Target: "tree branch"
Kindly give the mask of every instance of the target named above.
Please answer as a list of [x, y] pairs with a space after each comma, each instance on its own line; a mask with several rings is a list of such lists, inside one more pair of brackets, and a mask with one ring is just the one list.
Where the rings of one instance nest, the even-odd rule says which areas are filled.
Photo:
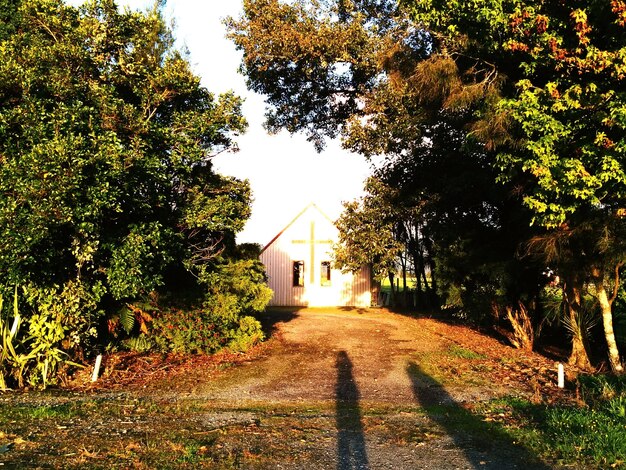
[[617, 264], [615, 268], [614, 279], [613, 291], [612, 295], [609, 299], [609, 303], [612, 304], [616, 298], [618, 294], [620, 281], [619, 270], [624, 264], [624, 262], [622, 261], [618, 263]]
[[57, 44], [59, 42], [57, 37], [49, 26], [42, 21], [41, 19], [37, 18], [36, 19], [37, 23], [44, 29], [45, 29]]

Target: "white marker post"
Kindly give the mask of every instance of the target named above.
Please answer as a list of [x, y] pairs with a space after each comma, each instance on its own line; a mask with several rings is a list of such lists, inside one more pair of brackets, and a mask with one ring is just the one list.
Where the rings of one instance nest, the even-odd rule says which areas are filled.
[[92, 376], [91, 381], [93, 382], [97, 381], [99, 374], [99, 370], [101, 366], [102, 358], [102, 354], [99, 354], [96, 359]]
[[559, 388], [563, 389], [565, 385], [564, 374], [564, 367], [562, 363], [558, 363], [558, 388]]

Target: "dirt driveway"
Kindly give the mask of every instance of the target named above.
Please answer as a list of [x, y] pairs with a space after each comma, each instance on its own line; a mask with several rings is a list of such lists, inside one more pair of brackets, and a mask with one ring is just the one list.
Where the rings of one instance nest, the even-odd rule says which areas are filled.
[[274, 332], [263, 357], [226, 370], [209, 381], [198, 381], [184, 396], [209, 403], [212, 410], [205, 415], [208, 424], [215, 427], [228, 427], [236, 442], [246, 442], [256, 457], [243, 467], [265, 468], [366, 469], [509, 469], [551, 468], [491, 429], [470, 411], [477, 403], [506, 394], [528, 395], [551, 385], [545, 377], [552, 363], [539, 356], [522, 354], [494, 339], [465, 328], [426, 318], [414, 318], [380, 310], [307, 309], [293, 312], [286, 310], [270, 312], [262, 319]]
[[[413, 318], [378, 310], [351, 310], [308, 309], [294, 312], [288, 310], [268, 312], [264, 319], [265, 323], [273, 323], [275, 341], [265, 357], [233, 369], [211, 381], [199, 384], [190, 395], [225, 402], [296, 403], [300, 401], [332, 402], [338, 398], [338, 382], [351, 382], [360, 402], [372, 406], [379, 404], [416, 404], [416, 389], [421, 393], [433, 387], [433, 382], [428, 380], [424, 374], [416, 373], [422, 366], [420, 358], [447, 350], [458, 338], [446, 338], [442, 330], [446, 325], [430, 320]], [[432, 397], [433, 402], [451, 400], [462, 401], [492, 397], [505, 390], [497, 384], [485, 383], [485, 387], [475, 386], [468, 388], [466, 382], [447, 387], [445, 396]]]
[[125, 365], [120, 354], [107, 357], [105, 374], [96, 385], [71, 391], [58, 390], [0, 395], [0, 464], [3, 468], [148, 469], [160, 468], [356, 470], [395, 469], [555, 469], [512, 441], [494, 422], [507, 419], [505, 411], [480, 408], [485, 401], [501, 396], [522, 395], [542, 399], [557, 392], [552, 379], [554, 363], [539, 355], [520, 352], [495, 339], [462, 326], [429, 318], [404, 316], [384, 310], [305, 309], [267, 312], [262, 319], [270, 339], [245, 355], [176, 358], [153, 355], [131, 356]]

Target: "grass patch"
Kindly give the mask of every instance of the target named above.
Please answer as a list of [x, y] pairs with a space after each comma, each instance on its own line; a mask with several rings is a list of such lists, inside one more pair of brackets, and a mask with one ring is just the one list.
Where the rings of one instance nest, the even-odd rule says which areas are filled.
[[67, 403], [66, 404], [33, 406], [34, 405], [15, 406], [9, 407], [2, 411], [3, 416], [6, 412], [12, 419], [23, 419], [44, 420], [55, 419], [59, 420], [70, 419], [81, 414], [80, 408], [73, 404]]
[[581, 392], [584, 403], [579, 406], [550, 406], [543, 404], [538, 405], [524, 400], [510, 398], [491, 403], [481, 412], [495, 421], [499, 421], [500, 426], [515, 439], [539, 454], [565, 465], [582, 464], [590, 468], [626, 468], [626, 377], [588, 376], [580, 379]]
[[214, 442], [188, 442], [181, 446], [181, 455], [177, 458], [176, 463], [198, 464], [203, 461], [211, 460], [210, 449], [214, 448]]
[[[305, 406], [250, 407], [254, 412], [237, 409], [215, 409], [202, 400], [169, 401], [121, 396], [116, 397], [85, 397], [69, 403], [43, 405], [39, 403], [0, 404], [0, 445], [7, 449], [1, 456], [0, 462], [9, 468], [73, 468], [77, 469], [146, 468], [172, 468], [189, 469], [204, 468], [227, 470], [238, 468], [263, 469], [275, 467], [275, 463], [293, 458], [303, 462], [316, 461], [307, 446], [327, 436], [324, 430], [335, 425], [334, 406], [326, 407], [318, 403]], [[50, 393], [49, 403], [59, 398]], [[297, 454], [292, 453], [292, 445], [297, 445]], [[220, 417], [233, 414], [233, 420]], [[249, 419], [248, 413], [259, 419]]]
[[453, 344], [442, 350], [423, 353], [417, 353], [412, 356], [416, 362], [427, 376], [433, 379], [443, 386], [458, 386], [462, 385], [473, 386], [478, 386], [486, 384], [486, 372], [490, 371], [491, 367], [486, 361], [487, 357], [471, 350], [455, 344]]
[[[238, 457], [213, 444], [216, 438], [207, 435], [201, 423], [193, 419], [202, 408], [198, 403], [190, 402], [176, 403], [160, 402], [148, 399], [119, 398], [86, 398], [68, 403], [54, 404], [0, 404], [0, 444], [10, 445], [10, 450], [2, 456], [4, 464], [11, 468], [39, 467], [44, 468], [207, 468], [236, 468], [234, 461]], [[50, 394], [50, 401], [57, 399]]]
[[486, 356], [475, 352], [471, 350], [455, 344], [453, 344], [448, 348], [448, 352], [451, 356], [456, 357], [462, 359], [471, 360], [482, 359], [486, 359]]

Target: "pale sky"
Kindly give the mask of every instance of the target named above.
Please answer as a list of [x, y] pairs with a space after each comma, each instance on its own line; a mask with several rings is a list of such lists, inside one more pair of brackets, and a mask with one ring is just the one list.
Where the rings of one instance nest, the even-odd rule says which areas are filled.
[[[291, 136], [286, 133], [270, 136], [262, 127], [264, 111], [263, 97], [247, 90], [243, 76], [237, 72], [241, 57], [231, 42], [225, 39], [225, 28], [221, 21], [226, 16], [239, 17], [242, 8], [240, 0], [168, 0], [165, 10], [167, 18], [174, 21], [174, 34], [180, 47], [187, 47], [194, 72], [201, 77], [202, 85], [216, 94], [231, 90], [245, 99], [243, 113], [249, 123], [249, 131], [237, 140], [241, 151], [237, 153], [222, 154], [213, 160], [218, 173], [249, 180], [253, 191], [252, 216], [242, 233], [238, 235], [238, 242], [253, 242], [265, 245], [310, 202], [315, 202], [332, 220], [340, 215], [342, 201], [352, 200], [362, 194], [363, 182], [370, 172], [369, 165], [362, 156], [349, 153], [341, 149], [338, 142], [331, 142], [323, 153], [318, 154], [302, 135]], [[153, 5], [153, 0], [118, 0], [118, 5], [143, 10]], [[84, 0], [66, 0], [69, 4], [80, 5]]]

